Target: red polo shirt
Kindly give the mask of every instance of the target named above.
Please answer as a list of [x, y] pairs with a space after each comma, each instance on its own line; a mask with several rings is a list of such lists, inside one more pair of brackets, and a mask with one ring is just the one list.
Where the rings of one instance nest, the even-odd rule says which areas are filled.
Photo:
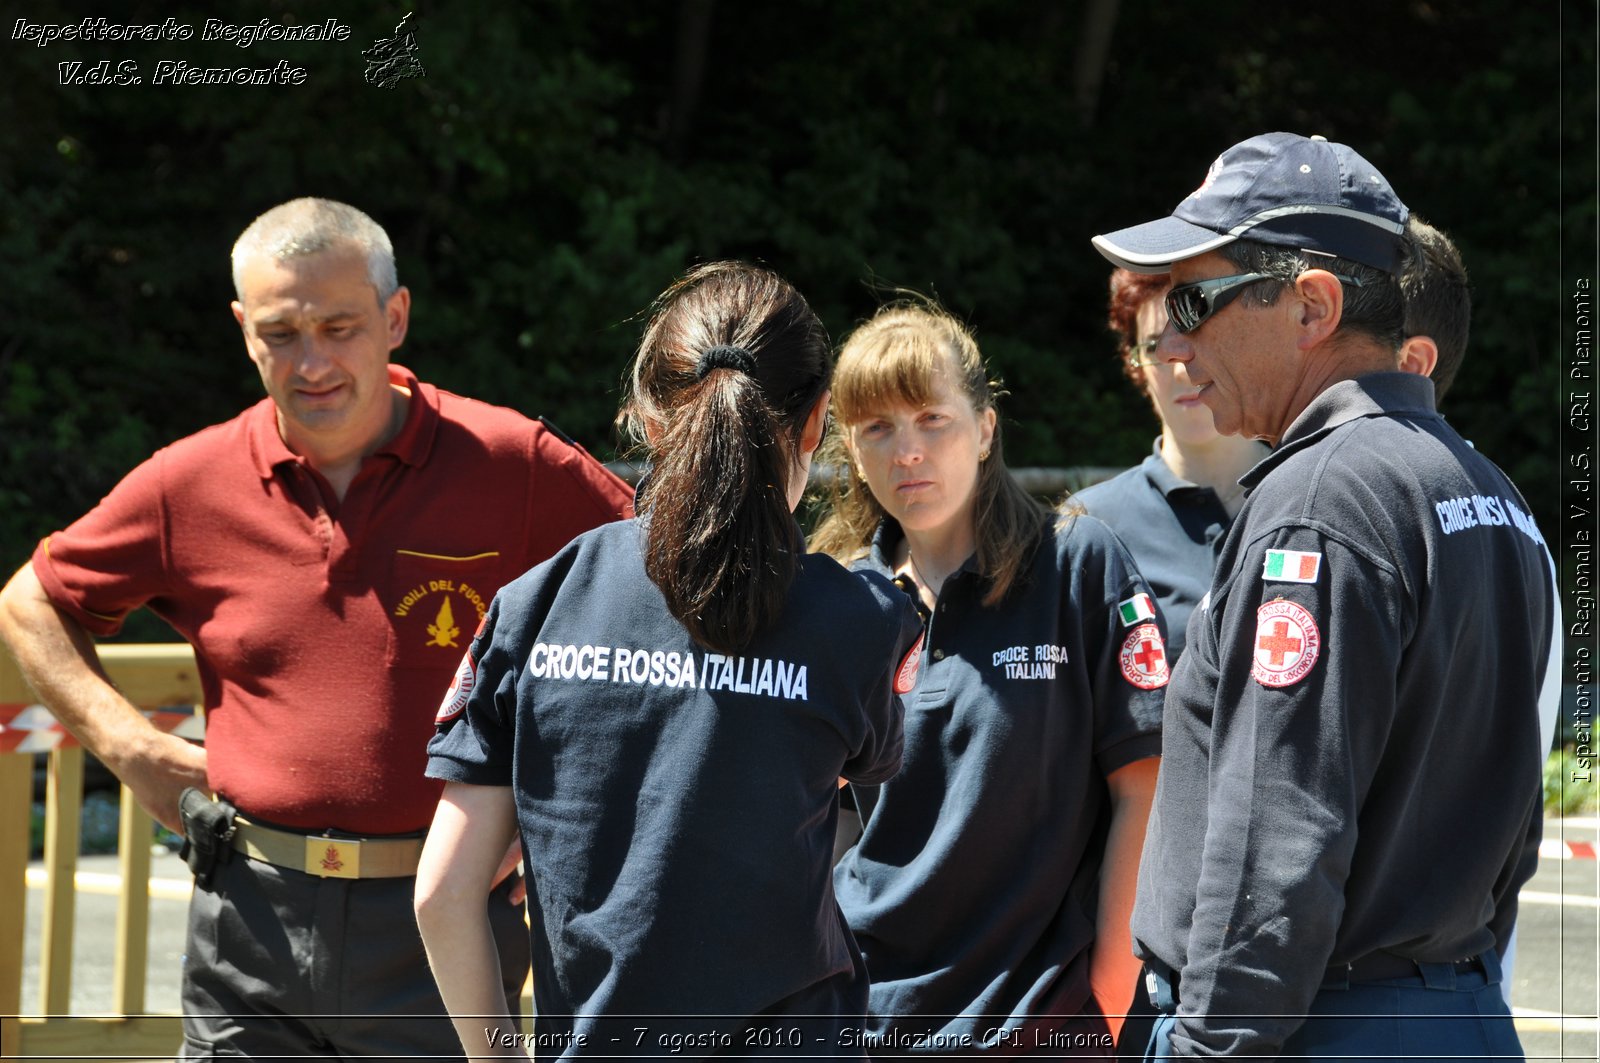
[[285, 826], [374, 834], [416, 831], [430, 823], [441, 785], [422, 774], [437, 705], [495, 591], [582, 532], [631, 512], [631, 489], [583, 451], [522, 414], [438, 390], [391, 365], [390, 382], [412, 393], [406, 422], [393, 440], [366, 460], [340, 503], [328, 483], [281, 440], [271, 399], [159, 451], [129, 474], [94, 510], [38, 546], [32, 564], [51, 598], [95, 635], [114, 634], [129, 611], [146, 604], [194, 645], [205, 693], [209, 784], [248, 814]]

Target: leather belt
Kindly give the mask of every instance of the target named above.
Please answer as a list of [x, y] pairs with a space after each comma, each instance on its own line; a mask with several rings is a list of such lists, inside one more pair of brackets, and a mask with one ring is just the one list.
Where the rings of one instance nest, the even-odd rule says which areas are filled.
[[[1424, 962], [1380, 951], [1361, 958], [1349, 964], [1329, 966], [1324, 981], [1345, 981], [1356, 983], [1423, 977], [1420, 964]], [[1481, 957], [1470, 957], [1462, 960], [1441, 962], [1430, 966], [1453, 968], [1455, 974], [1488, 973]]]
[[408, 877], [416, 874], [423, 843], [420, 837], [390, 838], [347, 838], [296, 833], [256, 824], [239, 814], [235, 819], [232, 847], [247, 857], [316, 876], [350, 879]]
[[[1407, 978], [1429, 978], [1422, 965], [1426, 962], [1405, 958], [1391, 953], [1377, 952], [1350, 963], [1327, 967], [1322, 988], [1345, 988], [1352, 983], [1362, 983]], [[1172, 1012], [1179, 999], [1180, 975], [1158, 960], [1147, 960], [1144, 969], [1146, 992], [1152, 1006], [1159, 1012]], [[1451, 968], [1455, 974], [1482, 973], [1492, 981], [1498, 980], [1498, 967], [1480, 955], [1461, 960], [1425, 965], [1430, 968]]]

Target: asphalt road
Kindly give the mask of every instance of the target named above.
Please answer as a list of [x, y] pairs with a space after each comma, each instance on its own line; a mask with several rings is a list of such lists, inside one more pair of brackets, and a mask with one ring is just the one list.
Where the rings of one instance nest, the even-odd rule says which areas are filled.
[[[1600, 989], [1596, 983], [1600, 962], [1600, 862], [1590, 856], [1564, 860], [1542, 854], [1538, 869], [1520, 895], [1517, 942], [1512, 979], [1512, 998], [1519, 1033], [1529, 1060], [1600, 1060]], [[1561, 843], [1595, 846], [1600, 820], [1567, 820], [1546, 822], [1544, 852], [1562, 847]]]
[[[1512, 1001], [1528, 1060], [1600, 1060], [1600, 970], [1600, 862], [1589, 856], [1561, 859], [1554, 854], [1567, 843], [1596, 845], [1600, 819], [1568, 820], [1546, 823], [1547, 851], [1521, 897], [1519, 936], [1512, 980]], [[74, 953], [72, 1011], [80, 1016], [110, 1011], [116, 891], [114, 857], [86, 857], [81, 861]], [[176, 1013], [189, 877], [180, 860], [169, 854], [154, 857], [146, 1011]], [[38, 958], [41, 893], [30, 885], [23, 1013], [38, 1014]], [[1470, 824], [1462, 824], [1463, 844], [1470, 844]]]

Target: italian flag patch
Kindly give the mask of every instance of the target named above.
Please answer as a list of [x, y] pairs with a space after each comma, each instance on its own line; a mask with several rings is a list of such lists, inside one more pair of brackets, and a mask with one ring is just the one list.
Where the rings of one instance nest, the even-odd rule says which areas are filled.
[[1148, 594], [1140, 593], [1131, 598], [1119, 603], [1117, 608], [1121, 622], [1124, 627], [1132, 626], [1143, 620], [1153, 619], [1155, 615], [1154, 605]]
[[1318, 577], [1322, 558], [1321, 553], [1279, 550], [1267, 550], [1265, 559], [1263, 576], [1265, 580], [1302, 583], [1315, 583]]

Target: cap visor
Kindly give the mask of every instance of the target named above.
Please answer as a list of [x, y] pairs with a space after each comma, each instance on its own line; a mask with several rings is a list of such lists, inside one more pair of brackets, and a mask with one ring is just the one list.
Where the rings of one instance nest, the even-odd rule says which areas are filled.
[[1167, 272], [1172, 263], [1200, 255], [1235, 241], [1237, 237], [1196, 226], [1175, 217], [1169, 217], [1092, 238], [1093, 247], [1112, 263], [1133, 272], [1150, 274]]

